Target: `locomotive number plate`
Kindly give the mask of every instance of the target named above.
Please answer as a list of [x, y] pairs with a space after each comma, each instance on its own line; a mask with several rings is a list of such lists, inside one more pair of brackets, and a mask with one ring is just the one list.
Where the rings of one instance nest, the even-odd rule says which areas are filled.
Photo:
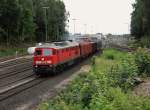
[[49, 61], [36, 61], [36, 64], [51, 64], [53, 62]]

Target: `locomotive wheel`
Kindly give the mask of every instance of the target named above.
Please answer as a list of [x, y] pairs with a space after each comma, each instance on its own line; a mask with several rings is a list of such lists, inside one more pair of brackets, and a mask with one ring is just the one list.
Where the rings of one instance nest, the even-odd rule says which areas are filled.
[[61, 65], [59, 65], [57, 69], [58, 72], [63, 72], [63, 66]]
[[57, 71], [56, 72], [56, 68], [55, 66], [52, 70], [52, 75], [56, 75]]
[[33, 69], [33, 73], [38, 76], [40, 75], [40, 73], [37, 69], [36, 71], [34, 67]]

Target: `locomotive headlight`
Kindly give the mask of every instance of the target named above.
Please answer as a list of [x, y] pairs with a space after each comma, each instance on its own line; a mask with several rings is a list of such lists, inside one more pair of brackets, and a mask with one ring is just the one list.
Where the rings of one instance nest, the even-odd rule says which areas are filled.
[[43, 61], [44, 61], [44, 58], [40, 59]]
[[48, 65], [49, 64], [53, 63], [51, 61], [47, 61]]

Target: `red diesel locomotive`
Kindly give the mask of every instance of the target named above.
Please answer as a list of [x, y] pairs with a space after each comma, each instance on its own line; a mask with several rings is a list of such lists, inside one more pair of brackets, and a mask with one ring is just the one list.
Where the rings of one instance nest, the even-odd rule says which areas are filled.
[[65, 41], [63, 42], [58, 42], [50, 43], [46, 43], [36, 47], [34, 55], [34, 62], [33, 69], [35, 74], [40, 75], [44, 73], [55, 73], [59, 70], [60, 71], [66, 66], [74, 64], [77, 61], [81, 58], [87, 57], [88, 56], [93, 53], [97, 51], [97, 43], [93, 42], [86, 41], [78, 42]]
[[70, 64], [72, 63], [80, 57], [80, 48], [78, 43], [74, 42], [64, 41], [66, 42], [57, 42], [44, 44], [40, 46], [39, 46], [35, 49], [34, 58], [34, 72], [37, 74], [43, 73], [50, 72], [50, 71], [55, 73], [58, 70], [64, 69], [62, 68], [68, 64]]

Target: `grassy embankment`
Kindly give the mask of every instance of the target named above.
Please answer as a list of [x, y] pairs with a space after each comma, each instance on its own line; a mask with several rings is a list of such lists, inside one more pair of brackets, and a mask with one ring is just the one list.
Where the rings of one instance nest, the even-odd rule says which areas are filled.
[[145, 97], [139, 96], [134, 95], [132, 91], [135, 86], [137, 85], [137, 81], [134, 79], [137, 77], [142, 77], [149, 76], [150, 74], [150, 54], [147, 50], [139, 49], [137, 52], [133, 53], [120, 52], [115, 50], [110, 49], [106, 49], [108, 50], [105, 50], [103, 55], [93, 58], [91, 65], [92, 67], [91, 71], [88, 73], [83, 73], [76, 77], [72, 82], [68, 88], [60, 93], [58, 96], [51, 100], [40, 105], [39, 110], [150, 110], [150, 99]]
[[12, 56], [16, 55], [16, 51], [17, 53], [22, 55], [27, 53], [27, 48], [16, 48], [18, 47], [14, 48], [8, 48], [4, 47], [6, 48], [0, 48], [0, 57], [11, 56]]
[[16, 51], [18, 55], [23, 55], [27, 54], [27, 51], [28, 47], [36, 46], [34, 45], [37, 43], [33, 42], [31, 43], [20, 43], [13, 45], [6, 46], [6, 44], [1, 44], [0, 47], [0, 57], [3, 57], [12, 56], [16, 55]]

